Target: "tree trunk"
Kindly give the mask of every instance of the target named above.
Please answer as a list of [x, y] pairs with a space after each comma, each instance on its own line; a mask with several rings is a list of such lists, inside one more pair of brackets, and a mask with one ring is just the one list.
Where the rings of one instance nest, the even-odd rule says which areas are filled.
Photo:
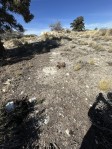
[[6, 54], [5, 56], [6, 52], [5, 49], [3, 45], [3, 43], [0, 38], [0, 59], [5, 59]]

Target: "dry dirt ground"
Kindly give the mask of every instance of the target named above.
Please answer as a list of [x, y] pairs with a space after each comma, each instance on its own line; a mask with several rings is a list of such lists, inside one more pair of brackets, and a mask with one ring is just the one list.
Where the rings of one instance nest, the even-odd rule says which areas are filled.
[[[14, 98], [28, 95], [31, 98], [36, 97], [36, 100], [44, 99], [44, 102], [40, 105], [39, 109], [45, 108], [45, 119], [39, 122], [41, 126], [42, 133], [40, 134], [40, 138], [39, 143], [40, 149], [48, 148], [50, 144], [54, 144], [55, 148], [66, 149], [79, 149], [84, 137], [91, 125], [89, 121], [88, 115], [88, 111], [94, 102], [99, 92], [107, 93], [107, 91], [111, 91], [112, 87], [112, 36], [108, 36], [101, 34], [97, 34], [97, 30], [95, 33], [89, 31], [77, 33], [77, 32], [66, 33], [66, 37], [69, 37], [69, 39], [65, 38], [61, 38], [58, 42], [60, 43], [59, 47], [53, 49], [46, 53], [36, 54], [29, 60], [23, 60], [17, 63], [10, 65], [0, 66], [0, 96], [1, 100], [5, 100], [14, 99]], [[57, 66], [57, 62], [65, 62], [66, 66], [59, 69]], [[8, 48], [7, 41], [4, 45]], [[41, 37], [39, 37], [35, 40], [39, 41]]]

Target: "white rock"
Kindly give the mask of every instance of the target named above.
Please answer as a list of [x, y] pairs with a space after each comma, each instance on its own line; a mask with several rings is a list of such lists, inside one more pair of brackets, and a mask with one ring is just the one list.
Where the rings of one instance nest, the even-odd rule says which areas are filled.
[[33, 97], [29, 99], [30, 104], [31, 103], [36, 101], [36, 97]]
[[69, 137], [70, 135], [69, 130], [67, 128], [65, 132]]
[[66, 76], [69, 76], [69, 73], [66, 73]]
[[48, 115], [44, 120], [44, 124], [46, 124], [47, 125], [50, 119]]
[[52, 55], [59, 55], [61, 53], [57, 52], [52, 52]]
[[38, 125], [41, 126], [42, 126], [43, 122], [42, 124], [42, 121], [38, 121]]
[[74, 119], [74, 124], [76, 121], [76, 119]]
[[6, 88], [4, 88], [1, 90], [5, 93], [6, 92]]
[[86, 84], [86, 88], [89, 88], [88, 84], [87, 86]]
[[9, 112], [13, 111], [15, 108], [14, 102], [12, 100], [10, 103], [9, 101], [6, 105], [6, 110]]
[[62, 113], [59, 113], [59, 116], [65, 117], [64, 116]]
[[92, 104], [88, 105], [91, 107], [92, 107]]
[[7, 85], [10, 85], [11, 84], [11, 80], [10, 79], [6, 79], [8, 80], [3, 84]]
[[20, 95], [22, 95], [24, 92], [25, 91], [21, 91]]
[[54, 61], [52, 60], [54, 59], [50, 59], [50, 62]]

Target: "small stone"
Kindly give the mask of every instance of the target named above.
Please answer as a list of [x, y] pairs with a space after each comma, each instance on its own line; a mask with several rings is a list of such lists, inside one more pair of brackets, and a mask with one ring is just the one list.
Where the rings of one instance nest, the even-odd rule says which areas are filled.
[[95, 139], [96, 144], [98, 144], [98, 141]]
[[5, 94], [6, 90], [4, 87], [2, 90]]
[[67, 73], [66, 72], [66, 76], [69, 76], [71, 74]]
[[91, 107], [92, 107], [92, 104], [88, 105]]
[[15, 109], [14, 102], [12, 100], [10, 103], [9, 101], [6, 105], [6, 108], [7, 112], [15, 111], [13, 110]]
[[20, 95], [22, 95], [24, 92], [25, 91], [21, 91]]
[[74, 122], [76, 122], [76, 119], [74, 119]]
[[31, 103], [35, 102], [36, 101], [36, 97], [32, 97], [34, 98], [30, 98], [29, 101]]
[[42, 121], [38, 121], [38, 125], [41, 126], [42, 126]]
[[86, 88], [89, 88], [88, 84], [87, 86], [86, 84]]
[[10, 85], [11, 84], [11, 80], [10, 79], [6, 79], [8, 80], [3, 84], [6, 85]]
[[33, 90], [36, 90], [36, 88], [33, 88]]
[[50, 119], [48, 115], [44, 120], [44, 124], [46, 124], [47, 125]]
[[62, 68], [66, 67], [66, 63], [64, 62], [59, 62], [58, 61], [57, 66], [59, 69]]
[[65, 117], [64, 116], [62, 113], [59, 113], [59, 116]]
[[89, 99], [85, 98], [86, 101]]
[[69, 136], [70, 136], [70, 133], [68, 129], [66, 129], [65, 133]]

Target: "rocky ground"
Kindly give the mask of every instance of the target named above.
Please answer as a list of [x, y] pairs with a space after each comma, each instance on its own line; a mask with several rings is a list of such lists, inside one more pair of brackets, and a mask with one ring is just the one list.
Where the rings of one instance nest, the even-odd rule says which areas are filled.
[[[44, 99], [44, 102], [40, 105], [39, 109], [45, 109], [45, 119], [39, 122], [41, 126], [42, 133], [40, 134], [40, 138], [39, 143], [40, 149], [49, 148], [50, 145], [54, 145], [55, 148], [66, 149], [79, 149], [84, 138], [91, 124], [88, 117], [88, 111], [94, 102], [97, 95], [101, 92], [106, 93], [112, 89], [112, 36], [98, 31], [87, 31], [85, 32], [80, 32], [52, 33], [45, 33], [39, 37], [36, 37], [27, 41], [27, 47], [29, 43], [33, 43], [32, 46], [30, 44], [30, 50], [34, 50], [33, 47], [34, 44], [39, 41], [44, 41], [44, 47], [43, 51], [37, 54], [36, 51], [30, 59], [26, 59], [19, 57], [20, 61], [13, 63], [7, 63], [0, 67], [0, 93], [1, 101], [8, 100], [27, 95], [31, 98], [35, 97], [37, 101]], [[47, 52], [45, 50], [45, 42], [49, 40], [53, 37], [60, 44], [56, 47], [51, 49], [49, 48]], [[4, 41], [5, 48], [15, 48], [16, 45], [12, 44], [12, 40]], [[58, 64], [61, 67], [57, 67]], [[62, 62], [64, 65], [61, 66]]]

